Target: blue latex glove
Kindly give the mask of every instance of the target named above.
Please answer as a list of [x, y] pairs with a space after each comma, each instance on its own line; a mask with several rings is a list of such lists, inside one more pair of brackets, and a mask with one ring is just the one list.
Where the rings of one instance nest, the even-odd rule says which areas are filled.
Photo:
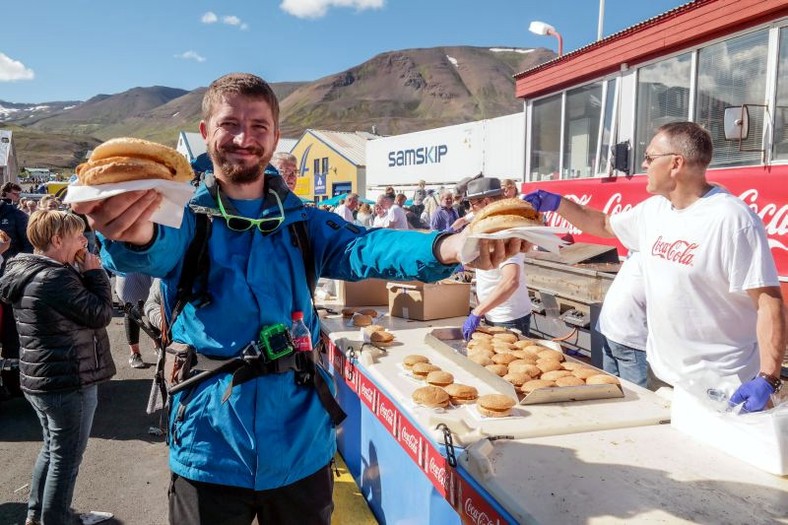
[[553, 212], [557, 210], [561, 201], [561, 195], [541, 190], [537, 190], [523, 196], [522, 199], [532, 205], [537, 211], [542, 212], [548, 211]]
[[771, 385], [763, 377], [756, 377], [756, 378], [741, 385], [730, 398], [730, 405], [738, 405], [744, 402], [743, 410], [749, 412], [755, 412], [763, 410], [773, 392]]
[[482, 317], [471, 313], [468, 317], [463, 325], [462, 330], [463, 336], [466, 341], [470, 340], [472, 334], [478, 327], [481, 321]]

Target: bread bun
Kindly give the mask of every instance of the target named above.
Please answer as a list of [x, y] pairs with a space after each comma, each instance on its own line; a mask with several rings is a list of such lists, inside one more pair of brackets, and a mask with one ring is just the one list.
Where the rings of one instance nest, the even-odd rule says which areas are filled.
[[79, 264], [84, 264], [87, 251], [84, 247], [75, 253], [75, 262]]
[[517, 387], [521, 386], [525, 383], [532, 380], [531, 376], [525, 373], [510, 372], [504, 376], [502, 378]]
[[415, 403], [430, 408], [444, 408], [448, 406], [450, 397], [448, 393], [440, 387], [432, 386], [426, 386], [417, 389], [412, 393], [412, 398]]
[[542, 226], [542, 216], [528, 202], [515, 198], [498, 200], [486, 206], [475, 215], [469, 226], [472, 234], [485, 233], [492, 233], [510, 228], [526, 226]]
[[521, 387], [522, 393], [529, 394], [538, 389], [552, 387], [556, 384], [552, 381], [544, 380], [540, 379], [536, 379], [524, 383]]
[[425, 363], [421, 362], [413, 365], [411, 369], [413, 376], [419, 379], [426, 379], [427, 375], [431, 372], [441, 370], [438, 366], [433, 365], [429, 363]]
[[572, 375], [561, 377], [555, 380], [555, 384], [560, 387], [575, 386], [580, 386], [585, 384], [585, 381], [582, 379]]
[[585, 380], [595, 375], [603, 373], [597, 369], [586, 367], [582, 368], [578, 368], [572, 371], [572, 375], [580, 378]]
[[586, 384], [590, 385], [609, 384], [621, 384], [618, 378], [608, 374], [601, 373], [596, 375], [591, 376], [586, 379]]
[[488, 355], [481, 353], [474, 354], [467, 356], [471, 361], [475, 363], [485, 367], [494, 363]]
[[362, 327], [371, 325], [373, 321], [371, 317], [365, 314], [355, 313], [352, 318], [352, 322], [354, 326]]
[[477, 400], [477, 408], [480, 414], [489, 417], [506, 417], [511, 415], [511, 409], [516, 404], [515, 400], [508, 396], [500, 394], [487, 394], [489, 395], [480, 396]]
[[557, 361], [561, 362], [565, 360], [564, 354], [560, 351], [549, 349], [540, 350], [537, 355], [539, 359], [553, 359]]
[[355, 314], [355, 310], [351, 308], [345, 308], [341, 311], [343, 318], [351, 318]]
[[410, 370], [415, 364], [420, 363], [429, 363], [429, 359], [425, 356], [417, 354], [413, 354], [405, 357], [403, 361], [403, 365], [406, 369]]
[[80, 184], [87, 186], [147, 179], [161, 179], [178, 182], [190, 182], [195, 175], [185, 157], [172, 148], [141, 139], [123, 137], [109, 140], [94, 149], [88, 161], [77, 166], [76, 173]]
[[502, 377], [508, 373], [508, 368], [506, 365], [498, 364], [490, 364], [485, 366], [485, 368], [494, 374]]
[[491, 357], [492, 361], [496, 364], [507, 365], [512, 362], [517, 360], [517, 357], [509, 353], [498, 353]]
[[376, 309], [363, 309], [359, 311], [359, 313], [370, 316], [370, 317], [374, 318], [378, 316], [379, 315]]
[[504, 342], [508, 344], [512, 344], [519, 340], [514, 333], [503, 332], [505, 333], [497, 333], [493, 335], [493, 342], [500, 341]]
[[443, 387], [452, 384], [454, 380], [453, 374], [440, 370], [429, 372], [426, 377], [426, 382], [432, 385], [437, 386]]
[[451, 403], [454, 404], [467, 404], [474, 403], [478, 397], [478, 392], [475, 387], [458, 383], [452, 383], [443, 388], [449, 394]]
[[392, 343], [396, 337], [391, 333], [384, 330], [378, 330], [372, 332], [369, 336], [370, 340], [373, 344], [382, 345], [386, 345]]
[[571, 372], [566, 370], [555, 370], [551, 371], [545, 372], [540, 376], [540, 379], [551, 381], [555, 381], [561, 377], [572, 376]]

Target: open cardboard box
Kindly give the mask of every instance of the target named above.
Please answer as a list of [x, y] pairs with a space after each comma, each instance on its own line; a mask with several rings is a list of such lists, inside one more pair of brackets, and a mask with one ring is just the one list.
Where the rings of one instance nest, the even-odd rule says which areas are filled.
[[433, 283], [425, 283], [417, 281], [403, 282], [391, 282], [387, 283], [389, 312], [391, 316], [423, 321], [454, 317], [467, 316], [470, 309], [470, 284], [447, 279]]
[[365, 280], [354, 282], [338, 280], [335, 281], [335, 286], [337, 301], [344, 306], [348, 307], [355, 306], [384, 306], [388, 304], [389, 298], [389, 292], [387, 288], [387, 281], [380, 279], [365, 279]]

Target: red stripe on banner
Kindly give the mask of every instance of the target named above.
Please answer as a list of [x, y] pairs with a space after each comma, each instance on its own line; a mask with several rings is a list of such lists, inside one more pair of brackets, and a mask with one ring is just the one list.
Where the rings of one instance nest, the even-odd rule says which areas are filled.
[[358, 394], [363, 404], [367, 406], [372, 413], [375, 414], [377, 409], [377, 405], [378, 389], [368, 378], [363, 375], [358, 373], [358, 369], [356, 369], [356, 373], [359, 377], [359, 387]]
[[398, 439], [399, 434], [398, 429], [397, 422], [401, 417], [398, 410], [394, 404], [382, 391], [378, 390], [378, 401], [376, 415], [378, 419], [384, 426], [388, 430], [391, 435]]
[[455, 508], [464, 524], [483, 525], [500, 525], [509, 522], [497, 512], [484, 496], [479, 493], [468, 481], [457, 475], [458, 484], [458, 491], [457, 504]]

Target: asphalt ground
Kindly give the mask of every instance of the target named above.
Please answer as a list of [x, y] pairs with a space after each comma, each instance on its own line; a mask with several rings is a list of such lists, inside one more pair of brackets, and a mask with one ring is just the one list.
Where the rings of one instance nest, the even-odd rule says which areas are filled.
[[[128, 366], [128, 347], [126, 343], [122, 315], [118, 312], [108, 328], [112, 352], [118, 371], [114, 379], [99, 386], [98, 405], [90, 438], [77, 480], [73, 506], [79, 513], [94, 510], [111, 512], [116, 516], [105, 524], [160, 525], [167, 524], [168, 450], [163, 437], [150, 434], [149, 428], [159, 428], [159, 415], [147, 415], [145, 410], [153, 376], [155, 357], [152, 343], [145, 333], [141, 334], [142, 357], [149, 366], [145, 369], [133, 369]], [[31, 472], [42, 442], [41, 427], [33, 410], [23, 396], [0, 402], [0, 525], [24, 525]], [[336, 505], [333, 523], [376, 523], [351, 477], [340, 461], [341, 477], [336, 480], [334, 497]]]

